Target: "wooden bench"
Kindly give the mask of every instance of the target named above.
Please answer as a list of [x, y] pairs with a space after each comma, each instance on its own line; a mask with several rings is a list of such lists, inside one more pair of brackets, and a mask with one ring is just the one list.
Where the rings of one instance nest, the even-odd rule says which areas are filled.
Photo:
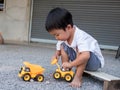
[[103, 80], [104, 82], [103, 90], [120, 90], [120, 78], [116, 77], [112, 75], [110, 75], [106, 73], [98, 71], [93, 72], [91, 71], [84, 71], [84, 73], [85, 73], [98, 78], [99, 79]]

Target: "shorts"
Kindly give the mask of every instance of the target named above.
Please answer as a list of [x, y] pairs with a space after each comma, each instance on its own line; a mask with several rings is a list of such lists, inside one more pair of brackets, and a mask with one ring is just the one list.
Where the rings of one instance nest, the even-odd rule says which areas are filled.
[[[99, 59], [97, 57], [93, 52], [90, 52], [90, 57], [87, 63], [85, 70], [91, 71], [95, 71], [99, 69], [100, 67], [101, 69], [101, 63]], [[69, 60], [74, 61], [76, 58], [76, 53], [73, 48], [72, 48], [68, 46], [63, 42], [62, 44], [61, 44], [65, 52], [67, 53]]]

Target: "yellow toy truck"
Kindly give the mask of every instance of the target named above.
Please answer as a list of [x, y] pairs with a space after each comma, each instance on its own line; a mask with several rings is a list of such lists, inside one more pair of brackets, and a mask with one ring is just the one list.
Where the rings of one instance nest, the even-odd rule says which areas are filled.
[[38, 65], [29, 63], [30, 62], [23, 62], [24, 66], [22, 66], [20, 71], [19, 72], [18, 76], [21, 78], [25, 81], [30, 81], [30, 79], [32, 79], [36, 81], [40, 82], [44, 81], [44, 78], [43, 73], [45, 69], [42, 67]]
[[58, 68], [56, 70], [53, 74], [53, 76], [55, 79], [59, 79], [62, 78], [66, 80], [67, 82], [71, 82], [74, 76], [74, 72], [71, 70], [64, 71], [61, 67], [60, 69], [60, 66], [57, 61], [59, 61], [57, 59], [53, 59], [51, 62], [52, 65], [56, 64]]

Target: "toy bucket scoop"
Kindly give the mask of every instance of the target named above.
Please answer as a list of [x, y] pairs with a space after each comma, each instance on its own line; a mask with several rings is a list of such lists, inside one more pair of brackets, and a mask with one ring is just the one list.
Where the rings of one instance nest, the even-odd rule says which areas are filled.
[[52, 60], [51, 63], [52, 65], [56, 64], [59, 69], [60, 67], [59, 63], [58, 65], [58, 60], [56, 58]]
[[52, 60], [51, 63], [53, 65], [57, 63], [57, 59], [56, 58]]

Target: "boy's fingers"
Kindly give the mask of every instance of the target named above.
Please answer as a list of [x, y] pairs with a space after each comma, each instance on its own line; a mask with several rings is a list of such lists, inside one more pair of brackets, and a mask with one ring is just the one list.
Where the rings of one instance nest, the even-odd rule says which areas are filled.
[[67, 66], [68, 68], [67, 63], [63, 63], [62, 66], [63, 68], [67, 68]]
[[65, 64], [63, 62], [62, 67], [65, 68]]

